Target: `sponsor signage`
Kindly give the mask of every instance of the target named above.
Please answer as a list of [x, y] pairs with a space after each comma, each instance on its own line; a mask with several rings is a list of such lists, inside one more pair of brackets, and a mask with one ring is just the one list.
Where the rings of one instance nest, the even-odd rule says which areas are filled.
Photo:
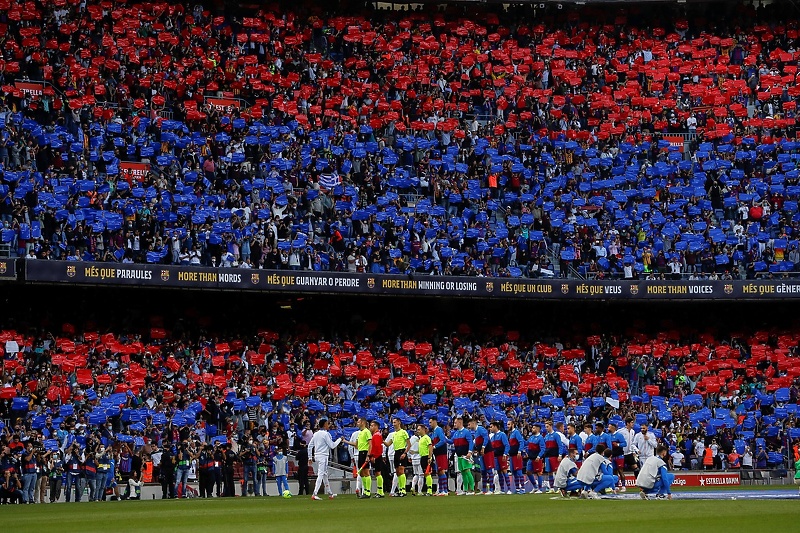
[[65, 282], [93, 284], [243, 290], [300, 293], [346, 293], [372, 295], [437, 296], [508, 299], [589, 300], [703, 300], [800, 299], [800, 280], [777, 281], [771, 280], [747, 281], [592, 281], [566, 280], [538, 280], [497, 278], [381, 275], [320, 272], [259, 270], [231, 268], [204, 268], [178, 266], [54, 261], [26, 261], [25, 280], [32, 282]]
[[28, 95], [32, 97], [41, 97], [43, 94], [46, 85], [42, 82], [31, 82], [15, 81], [15, 88]]
[[241, 105], [240, 100], [231, 98], [224, 98], [206, 97], [205, 100], [206, 103], [212, 106], [218, 111], [224, 112], [228, 113], [233, 111], [234, 108], [239, 109]]
[[133, 181], [142, 182], [150, 170], [150, 164], [147, 163], [123, 161], [119, 163], [119, 168], [120, 174], [128, 183], [132, 185]]
[[[719, 472], [701, 473], [679, 472], [672, 472], [676, 475], [671, 487], [722, 487], [737, 486], [741, 485], [741, 477], [739, 472]], [[625, 480], [626, 487], [635, 487], [635, 479], [628, 475]]]
[[684, 153], [684, 140], [683, 136], [679, 135], [663, 135], [662, 137], [665, 141], [669, 142], [670, 147], [678, 147], [680, 153]]

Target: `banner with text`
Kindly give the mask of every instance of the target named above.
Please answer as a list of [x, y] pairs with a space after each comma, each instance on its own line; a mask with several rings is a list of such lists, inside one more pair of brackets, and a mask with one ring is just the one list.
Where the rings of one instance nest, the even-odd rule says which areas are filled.
[[179, 266], [101, 263], [29, 260], [25, 266], [25, 280], [32, 282], [63, 282], [106, 285], [132, 285], [150, 287], [164, 287], [302, 293], [346, 293], [370, 295], [439, 296], [510, 299], [514, 298], [560, 300], [691, 300], [800, 299], [800, 280], [706, 281], [600, 281], [519, 279], [381, 275], [320, 272], [211, 268], [198, 268]]
[[150, 164], [146, 163], [126, 161], [119, 162], [119, 168], [120, 176], [128, 182], [132, 186], [134, 181], [138, 182], [142, 182], [150, 170]]
[[[704, 473], [684, 472], [680, 472], [674, 472], [675, 476], [672, 487], [718, 487], [737, 486], [741, 485], [741, 477], [739, 472], [712, 472]], [[625, 481], [627, 487], [635, 487], [635, 478], [628, 476]]]
[[239, 99], [229, 98], [224, 98], [206, 97], [205, 102], [210, 105], [216, 110], [225, 113], [231, 113], [235, 107], [235, 109], [241, 109], [241, 102]]
[[44, 83], [42, 82], [16, 81], [14, 87], [18, 90], [24, 93], [30, 97], [38, 98], [42, 96], [46, 87]]

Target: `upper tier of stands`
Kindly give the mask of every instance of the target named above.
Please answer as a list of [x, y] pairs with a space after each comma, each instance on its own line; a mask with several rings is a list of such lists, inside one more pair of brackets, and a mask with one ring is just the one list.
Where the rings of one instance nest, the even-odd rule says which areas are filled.
[[372, 11], [333, 15], [304, 7], [239, 19], [163, 3], [53, 2], [1, 1], [0, 205], [2, 251], [25, 257], [279, 268], [501, 276], [714, 276], [732, 278], [792, 274], [800, 262], [796, 125], [798, 20], [778, 9], [725, 4], [709, 20], [697, 12], [580, 8], [537, 15], [532, 11]]

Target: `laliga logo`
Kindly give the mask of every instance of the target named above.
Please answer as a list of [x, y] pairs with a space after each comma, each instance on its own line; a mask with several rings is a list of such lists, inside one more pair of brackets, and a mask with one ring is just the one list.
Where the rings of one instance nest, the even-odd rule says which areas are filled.
[[[675, 478], [673, 482], [674, 485], [678, 485], [683, 486], [687, 483], [685, 478]], [[705, 485], [705, 480], [701, 476], [700, 481], [701, 485]]]

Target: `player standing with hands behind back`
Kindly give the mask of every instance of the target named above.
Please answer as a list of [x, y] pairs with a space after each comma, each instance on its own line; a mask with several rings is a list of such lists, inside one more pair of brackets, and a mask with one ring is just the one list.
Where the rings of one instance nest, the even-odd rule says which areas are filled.
[[409, 463], [409, 459], [408, 455], [411, 443], [408, 432], [402, 428], [402, 422], [397, 418], [393, 418], [394, 429], [392, 442], [394, 451], [395, 480], [392, 487], [392, 493], [394, 494], [395, 485], [398, 489], [400, 498], [406, 496], [406, 479], [405, 468]]
[[369, 499], [371, 496], [371, 480], [369, 458], [369, 454], [372, 437], [366, 418], [360, 417], [357, 422], [359, 430], [355, 444], [349, 441], [348, 444], [357, 448], [358, 454], [357, 465], [359, 477], [362, 483], [362, 491], [358, 499]]

